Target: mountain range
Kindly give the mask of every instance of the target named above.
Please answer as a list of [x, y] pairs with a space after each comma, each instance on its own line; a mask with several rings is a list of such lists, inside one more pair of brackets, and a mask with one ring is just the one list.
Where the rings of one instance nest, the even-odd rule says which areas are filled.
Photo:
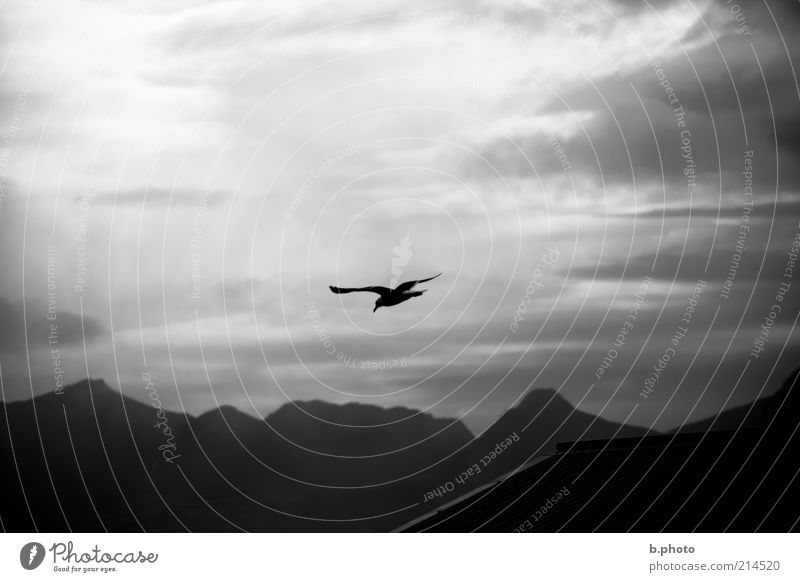
[[[99, 379], [81, 381], [65, 388], [62, 394], [49, 393], [24, 402], [0, 403], [0, 459], [5, 483], [0, 512], [5, 531], [389, 531], [498, 478], [553, 450], [558, 442], [643, 436], [647, 429], [616, 423], [577, 410], [553, 389], [533, 389], [480, 435], [473, 435], [461, 421], [400, 407], [389, 408], [353, 403], [338, 405], [320, 401], [289, 402], [261, 420], [226, 405], [198, 416], [157, 410], [147, 403], [128, 398]], [[778, 393], [755, 403], [682, 428], [683, 432], [761, 425], [787, 400]]]

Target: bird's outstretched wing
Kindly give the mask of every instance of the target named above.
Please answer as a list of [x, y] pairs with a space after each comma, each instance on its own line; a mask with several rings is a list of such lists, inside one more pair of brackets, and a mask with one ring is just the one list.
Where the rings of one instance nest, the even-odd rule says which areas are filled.
[[410, 290], [414, 288], [417, 284], [426, 282], [436, 278], [442, 274], [442, 272], [432, 277], [420, 280], [410, 281], [405, 282], [397, 286], [396, 291], [402, 292]]
[[380, 286], [370, 286], [358, 288], [345, 288], [330, 286], [330, 290], [334, 293], [339, 294], [355, 292], [371, 292], [376, 293], [382, 296], [389, 293], [390, 289], [386, 287]]

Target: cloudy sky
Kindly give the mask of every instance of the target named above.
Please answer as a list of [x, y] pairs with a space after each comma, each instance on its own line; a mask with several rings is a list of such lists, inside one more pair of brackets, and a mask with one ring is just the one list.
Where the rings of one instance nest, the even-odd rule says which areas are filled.
[[[800, 53], [797, 2], [674, 1], [669, 3], [442, 0], [415, 4], [373, 1], [309, 2], [288, 11], [280, 2], [5, 1], [0, 15], [0, 262], [0, 358], [3, 398], [10, 401], [52, 391], [63, 381], [99, 376], [134, 398], [146, 398], [142, 373], [150, 372], [165, 406], [198, 413], [224, 402], [261, 415], [292, 399], [366, 402], [459, 416], [479, 430], [533, 387], [554, 387], [583, 410], [664, 428], [773, 391], [797, 362], [800, 282], [793, 281], [789, 253], [800, 228], [800, 92], [792, 63]], [[423, 297], [372, 314], [373, 295], [332, 295], [326, 286], [381, 285], [440, 273]]]

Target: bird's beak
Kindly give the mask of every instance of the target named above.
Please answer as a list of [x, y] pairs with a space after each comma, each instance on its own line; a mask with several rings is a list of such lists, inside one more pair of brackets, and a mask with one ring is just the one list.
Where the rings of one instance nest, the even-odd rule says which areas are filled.
[[379, 306], [375, 306], [373, 310], [373, 313], [377, 310]]

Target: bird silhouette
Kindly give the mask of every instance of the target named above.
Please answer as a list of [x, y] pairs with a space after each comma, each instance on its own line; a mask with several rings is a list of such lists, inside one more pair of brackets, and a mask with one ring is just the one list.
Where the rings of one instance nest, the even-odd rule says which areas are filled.
[[426, 290], [412, 291], [417, 284], [426, 282], [438, 277], [443, 273], [440, 273], [432, 277], [419, 280], [408, 281], [400, 284], [396, 288], [391, 288], [380, 286], [371, 286], [356, 288], [346, 288], [331, 286], [329, 288], [333, 293], [340, 294], [355, 292], [368, 292], [377, 293], [380, 297], [376, 300], [373, 313], [380, 307], [384, 307], [393, 306], [423, 294]]

